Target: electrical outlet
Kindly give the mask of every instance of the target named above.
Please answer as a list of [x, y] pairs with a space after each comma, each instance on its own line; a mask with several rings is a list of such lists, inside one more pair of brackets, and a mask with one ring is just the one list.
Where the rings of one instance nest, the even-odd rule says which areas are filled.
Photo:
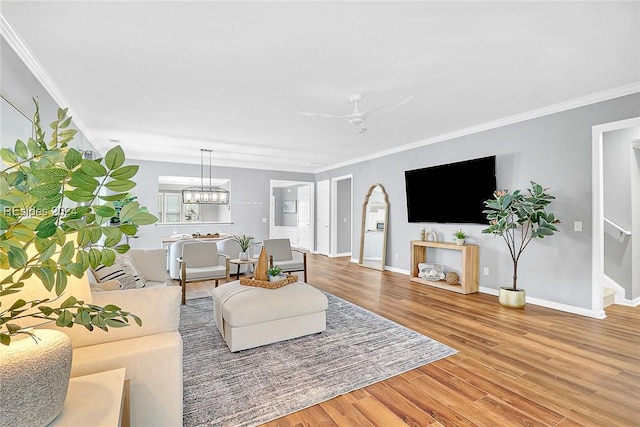
[[489, 269], [488, 267], [484, 267], [483, 271], [483, 275], [488, 276], [489, 274]]
[[398, 260], [399, 259], [399, 255], [397, 252], [395, 255], [395, 260]]
[[267, 218], [262, 218], [262, 223], [267, 223]]
[[582, 222], [580, 221], [575, 221], [574, 224], [574, 231], [579, 232], [583, 231], [582, 230]]

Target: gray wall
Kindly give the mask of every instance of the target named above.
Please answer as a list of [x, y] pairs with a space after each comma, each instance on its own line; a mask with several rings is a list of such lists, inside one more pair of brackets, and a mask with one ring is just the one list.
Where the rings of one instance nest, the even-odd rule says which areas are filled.
[[[198, 231], [202, 234], [221, 232], [227, 233], [252, 235], [257, 242], [269, 237], [269, 204], [270, 180], [313, 181], [313, 174], [222, 167], [213, 166], [215, 177], [231, 179], [230, 192], [231, 224], [195, 224], [181, 225], [169, 224], [165, 225], [155, 224], [150, 226], [140, 227], [139, 238], [131, 241], [132, 247], [161, 247], [161, 238], [170, 236], [174, 228], [179, 233], [191, 234]], [[137, 196], [141, 205], [156, 206], [159, 186], [157, 178], [161, 175], [166, 175], [192, 177], [200, 177], [200, 165], [192, 164], [157, 162], [132, 159], [128, 163], [140, 165], [139, 171], [134, 180], [139, 184], [130, 192]], [[267, 222], [262, 222], [263, 218], [267, 218]]]
[[[34, 97], [38, 99], [43, 130], [45, 131], [47, 141], [51, 134], [49, 123], [57, 118], [58, 105], [4, 39], [0, 36], [0, 93], [19, 110], [28, 117], [32, 118], [35, 111]], [[78, 132], [70, 145], [80, 150], [88, 150], [95, 151], [95, 149], [82, 132]], [[1, 141], [3, 147], [13, 147], [15, 141]], [[77, 129], [73, 122], [71, 127]], [[73, 115], [73, 111], [69, 111], [69, 115]]]
[[[498, 188], [526, 188], [531, 180], [550, 188], [557, 199], [552, 205], [552, 210], [562, 221], [559, 235], [532, 242], [520, 260], [519, 271], [519, 286], [526, 289], [528, 297], [585, 308], [591, 308], [592, 177], [591, 172], [592, 126], [599, 124], [640, 116], [640, 93], [614, 99], [509, 125], [316, 174], [316, 181], [353, 173], [355, 203], [364, 198], [370, 186], [375, 183], [383, 184], [389, 196], [390, 209], [386, 263], [390, 268], [408, 272], [410, 261], [410, 240], [419, 239], [421, 226], [437, 233], [440, 240], [452, 241], [459, 224], [409, 224], [407, 218], [403, 171], [496, 154]], [[480, 276], [480, 286], [496, 290], [501, 286], [510, 284], [512, 265], [506, 246], [500, 238], [481, 234], [482, 225], [461, 225], [469, 235], [468, 242], [480, 245], [480, 273], [487, 266], [491, 274]], [[438, 194], [438, 184], [434, 182], [428, 187], [442, 203], [453, 203], [458, 195]], [[360, 222], [354, 221], [354, 248], [359, 248]], [[583, 232], [573, 232], [573, 221], [583, 221]]]
[[[274, 226], [280, 226], [297, 227], [297, 189], [301, 185], [294, 185], [286, 187], [273, 187], [274, 201]], [[287, 213], [283, 212], [283, 201], [296, 200], [296, 213]]]

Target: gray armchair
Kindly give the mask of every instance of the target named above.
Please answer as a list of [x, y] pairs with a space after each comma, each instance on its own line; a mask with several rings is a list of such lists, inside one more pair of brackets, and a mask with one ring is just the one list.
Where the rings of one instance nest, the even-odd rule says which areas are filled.
[[175, 268], [170, 270], [170, 274], [173, 279], [179, 280], [182, 291], [182, 304], [186, 304], [186, 286], [187, 282], [208, 280], [215, 280], [215, 287], [220, 279], [224, 279], [228, 282], [230, 275], [230, 264], [228, 255], [219, 253], [217, 245], [215, 241], [201, 241], [193, 240], [191, 241], [180, 241], [173, 244], [170, 249], [170, 254], [177, 257], [175, 258], [180, 268], [178, 275]]
[[299, 248], [292, 248], [289, 239], [284, 238], [282, 239], [266, 239], [262, 242], [269, 258], [269, 265], [271, 269], [274, 265], [281, 267], [283, 272], [291, 272], [302, 271], [304, 274], [304, 282], [307, 283], [307, 272], [306, 257], [307, 251]]

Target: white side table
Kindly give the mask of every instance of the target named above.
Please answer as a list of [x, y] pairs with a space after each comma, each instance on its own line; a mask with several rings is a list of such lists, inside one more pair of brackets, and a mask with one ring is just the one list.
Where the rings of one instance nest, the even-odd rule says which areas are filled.
[[71, 378], [67, 395], [62, 412], [48, 427], [75, 427], [83, 425], [91, 425], [95, 427], [125, 427], [129, 425], [128, 380], [125, 380], [125, 368], [121, 368], [89, 375]]
[[254, 265], [258, 262], [258, 258], [250, 258], [247, 260], [241, 260], [238, 258], [234, 259], [230, 259], [229, 261], [231, 264], [235, 264], [237, 265], [236, 276], [236, 280], [239, 280], [240, 276], [240, 269], [241, 265], [250, 265], [248, 264]]

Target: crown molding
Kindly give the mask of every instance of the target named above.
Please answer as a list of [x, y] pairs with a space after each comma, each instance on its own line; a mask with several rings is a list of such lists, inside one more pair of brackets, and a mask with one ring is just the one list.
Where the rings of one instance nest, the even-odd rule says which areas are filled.
[[396, 147], [392, 149], [381, 151], [370, 155], [322, 168], [317, 169], [316, 173], [324, 172], [365, 161], [374, 159], [441, 142], [493, 129], [565, 111], [605, 101], [640, 92], [640, 81], [632, 84], [574, 99], [516, 115], [511, 116], [452, 132], [421, 140], [408, 144]]
[[[509, 125], [612, 99], [640, 92], [640, 81], [631, 84], [552, 105], [520, 114], [511, 116], [452, 132], [421, 140], [351, 160], [323, 167], [315, 168], [311, 164], [304, 168], [306, 173], [320, 173], [378, 158], [433, 144]], [[63, 106], [69, 109], [69, 115], [73, 116], [73, 123], [93, 146], [92, 138], [80, 118], [74, 115], [73, 107], [66, 99], [53, 80], [0, 12], [0, 34], [59, 106]]]
[[[0, 12], [0, 35], [5, 40], [36, 78], [53, 99], [60, 108], [68, 108], [70, 116], [73, 116], [73, 108], [60, 91], [55, 83], [27, 46], [7, 21], [4, 16]], [[72, 123], [91, 143], [91, 138], [80, 118], [74, 116]]]

